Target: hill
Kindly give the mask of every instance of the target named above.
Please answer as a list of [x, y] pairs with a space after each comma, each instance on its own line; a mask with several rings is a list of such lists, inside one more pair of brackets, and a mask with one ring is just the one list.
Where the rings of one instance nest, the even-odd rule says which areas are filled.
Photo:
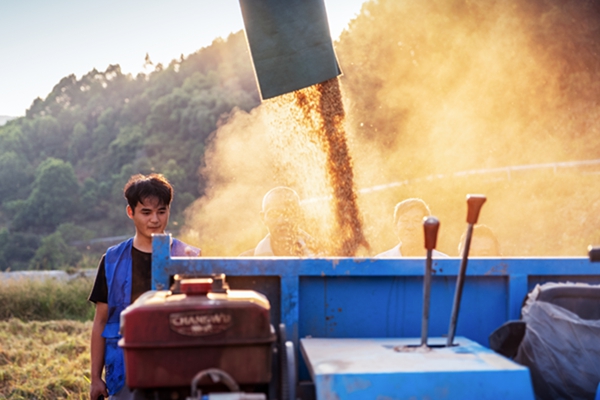
[[16, 117], [6, 116], [0, 115], [0, 126], [4, 125], [5, 124], [9, 121], [13, 119], [18, 118]]
[[[464, 195], [481, 191], [491, 195], [481, 218], [497, 232], [507, 255], [561, 255], [584, 254], [587, 244], [600, 241], [596, 215], [600, 215], [595, 178], [599, 171], [593, 167], [537, 174], [481, 174], [474, 180], [462, 171], [494, 171], [508, 166], [600, 159], [600, 109], [596, 98], [600, 88], [600, 1], [521, 0], [471, 2], [467, 0], [404, 2], [381, 0], [367, 2], [335, 45], [344, 75], [341, 79], [355, 178], [359, 189], [403, 181], [393, 189], [360, 196], [359, 201], [372, 248], [381, 251], [395, 243], [390, 220], [394, 204], [406, 197], [423, 197], [443, 222], [439, 244], [452, 255], [464, 226]], [[268, 125], [274, 105], [261, 106], [243, 32], [239, 32], [167, 65], [155, 65], [152, 74], [124, 75], [116, 64], [103, 71], [93, 70], [80, 78], [70, 75], [62, 79], [44, 99], [36, 99], [25, 115], [0, 126], [0, 269], [52, 268], [98, 262], [95, 254], [86, 262], [87, 248], [76, 249], [69, 244], [87, 239], [130, 234], [130, 228], [123, 212], [122, 186], [132, 173], [162, 172], [173, 182], [176, 192], [170, 231], [186, 226], [186, 234], [211, 255], [235, 255], [255, 245], [264, 230], [258, 215], [263, 189], [279, 183], [274, 168], [297, 168], [298, 176], [292, 180], [303, 198], [316, 183], [304, 177], [302, 168], [324, 171], [306, 145], [291, 149], [293, 132]], [[243, 191], [226, 191], [237, 184]], [[439, 175], [460, 177], [436, 180]]]
[[160, 171], [173, 183], [176, 193], [169, 230], [178, 229], [182, 221], [182, 210], [204, 192], [204, 181], [196, 174], [202, 162], [205, 147], [217, 125], [235, 109], [250, 110], [260, 102], [243, 32], [238, 32], [225, 39], [217, 39], [210, 46], [166, 65], [156, 64], [152, 73], [134, 76], [122, 74], [119, 65], [111, 65], [104, 71], [93, 70], [79, 78], [72, 75], [63, 78], [44, 99], [36, 98], [25, 117], [14, 119], [0, 128], [0, 228], [0, 269], [52, 269], [64, 264], [75, 265], [81, 262], [81, 253], [68, 244], [80, 239], [127, 234], [131, 231], [123, 212], [122, 186], [132, 174]]

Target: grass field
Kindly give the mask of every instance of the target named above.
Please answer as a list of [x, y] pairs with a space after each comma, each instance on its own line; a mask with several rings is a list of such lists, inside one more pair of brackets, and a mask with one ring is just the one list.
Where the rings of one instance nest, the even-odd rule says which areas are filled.
[[93, 283], [92, 279], [77, 278], [66, 282], [50, 279], [43, 281], [39, 281], [24, 279], [4, 282], [0, 282], [0, 320], [7, 320], [11, 318], [18, 318], [24, 321], [73, 320], [84, 321], [93, 319], [94, 308], [92, 304], [87, 301]]
[[86, 279], [75, 279], [68, 282], [49, 280], [43, 282], [23, 280], [0, 283], [0, 399], [34, 399], [38, 400], [63, 399], [89, 399], [89, 344], [94, 308], [87, 300], [93, 281]]
[[25, 322], [14, 318], [7, 321], [0, 321], [0, 399], [87, 399], [89, 387], [89, 339], [92, 325], [91, 321], [71, 321], [67, 320], [51, 321], [31, 321]]

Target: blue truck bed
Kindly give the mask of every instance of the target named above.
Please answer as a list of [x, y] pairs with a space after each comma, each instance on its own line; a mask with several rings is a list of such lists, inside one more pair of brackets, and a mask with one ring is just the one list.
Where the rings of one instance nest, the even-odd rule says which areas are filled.
[[[185, 273], [202, 274], [225, 273], [231, 287], [257, 290], [268, 297], [272, 305], [271, 317], [273, 324], [284, 323], [296, 349], [300, 348], [299, 338], [416, 338], [420, 336], [424, 266], [424, 258], [383, 259], [347, 258], [171, 258], [169, 254], [169, 235], [157, 235], [153, 240], [152, 283], [153, 289], [167, 289], [172, 275]], [[478, 258], [470, 259], [456, 334], [488, 347], [488, 335], [506, 321], [520, 318], [520, 311], [526, 294], [538, 284], [549, 282], [583, 282], [600, 285], [600, 264], [593, 264], [585, 257], [561, 258]], [[441, 337], [447, 333], [460, 258], [434, 259], [429, 330], [429, 337]], [[300, 379], [311, 379], [305, 362], [300, 357], [299, 370]]]

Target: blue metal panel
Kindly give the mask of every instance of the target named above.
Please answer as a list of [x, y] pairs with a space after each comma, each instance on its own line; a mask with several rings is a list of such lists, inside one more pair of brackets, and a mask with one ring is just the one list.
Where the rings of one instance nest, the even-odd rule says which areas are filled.
[[[350, 277], [302, 278], [300, 288], [301, 295], [300, 306], [300, 338], [309, 335], [315, 337], [408, 337], [420, 335], [422, 302], [422, 277], [409, 276], [405, 277]], [[459, 319], [458, 334], [467, 334], [476, 341], [486, 343], [488, 334], [505, 321], [507, 314], [505, 296], [506, 279], [488, 277], [470, 278], [466, 280], [463, 298], [463, 312], [465, 316]], [[440, 336], [447, 332], [455, 282], [452, 277], [436, 277], [432, 280], [431, 303], [430, 334]]]
[[293, 340], [294, 344], [298, 342], [298, 332], [299, 310], [299, 281], [297, 276], [291, 276], [287, 275], [282, 277], [281, 284], [281, 298], [282, 303], [281, 307], [282, 311], [281, 321], [286, 325], [286, 329], [289, 340]]
[[[528, 369], [513, 362], [463, 337], [456, 337], [455, 342], [459, 346], [426, 349], [412, 348], [410, 352], [402, 351], [408, 345], [419, 345], [420, 339], [301, 339], [301, 349], [304, 357], [308, 362], [312, 379], [315, 384], [317, 399], [431, 399], [517, 399], [530, 400], [534, 398]], [[445, 344], [444, 338], [430, 338], [430, 344]]]
[[[526, 379], [520, 379], [522, 374], [517, 371], [510, 371], [488, 372], [479, 372], [476, 380], [473, 374], [446, 374], [446, 377], [436, 379], [440, 383], [433, 387], [433, 378], [429, 374], [415, 373], [406, 373], [399, 377], [388, 374], [369, 374], [368, 378], [353, 376], [335, 380], [328, 378], [318, 378], [314, 385], [319, 389], [317, 400], [328, 399], [359, 400], [372, 399], [394, 399], [463, 400], [467, 399], [488, 400], [535, 400], [531, 387], [526, 387]], [[486, 383], [484, 388], [480, 382]]]
[[[153, 243], [152, 289], [168, 289], [169, 277], [177, 273], [196, 273], [201, 274], [224, 273], [230, 276], [267, 276], [280, 278], [281, 319], [286, 325], [290, 336], [297, 346], [297, 338], [309, 335], [316, 337], [368, 337], [419, 336], [423, 273], [425, 262], [423, 258], [383, 259], [322, 258], [318, 259], [272, 258], [171, 258], [169, 254], [169, 235], [155, 235]], [[482, 258], [470, 260], [457, 329], [457, 334], [465, 336], [487, 346], [487, 335], [504, 322], [518, 317], [524, 296], [535, 284], [550, 281], [573, 281], [600, 283], [600, 264], [591, 264], [586, 257], [572, 258]], [[441, 335], [446, 333], [460, 260], [456, 258], [434, 260], [430, 335]]]
[[508, 320], [515, 320], [520, 319], [520, 314], [524, 299], [528, 291], [528, 276], [521, 274], [509, 275], [509, 284], [508, 297], [509, 307]]

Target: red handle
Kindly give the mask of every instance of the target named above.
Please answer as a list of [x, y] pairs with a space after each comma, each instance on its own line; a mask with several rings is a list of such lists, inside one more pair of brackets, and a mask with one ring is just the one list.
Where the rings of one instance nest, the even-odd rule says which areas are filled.
[[434, 216], [424, 217], [423, 223], [425, 240], [425, 247], [427, 250], [431, 250], [435, 249], [436, 245], [438, 231], [440, 223], [438, 219]]
[[482, 195], [467, 195], [467, 205], [468, 209], [467, 218], [467, 224], [476, 224], [478, 219], [481, 208], [486, 201], [486, 196]]

